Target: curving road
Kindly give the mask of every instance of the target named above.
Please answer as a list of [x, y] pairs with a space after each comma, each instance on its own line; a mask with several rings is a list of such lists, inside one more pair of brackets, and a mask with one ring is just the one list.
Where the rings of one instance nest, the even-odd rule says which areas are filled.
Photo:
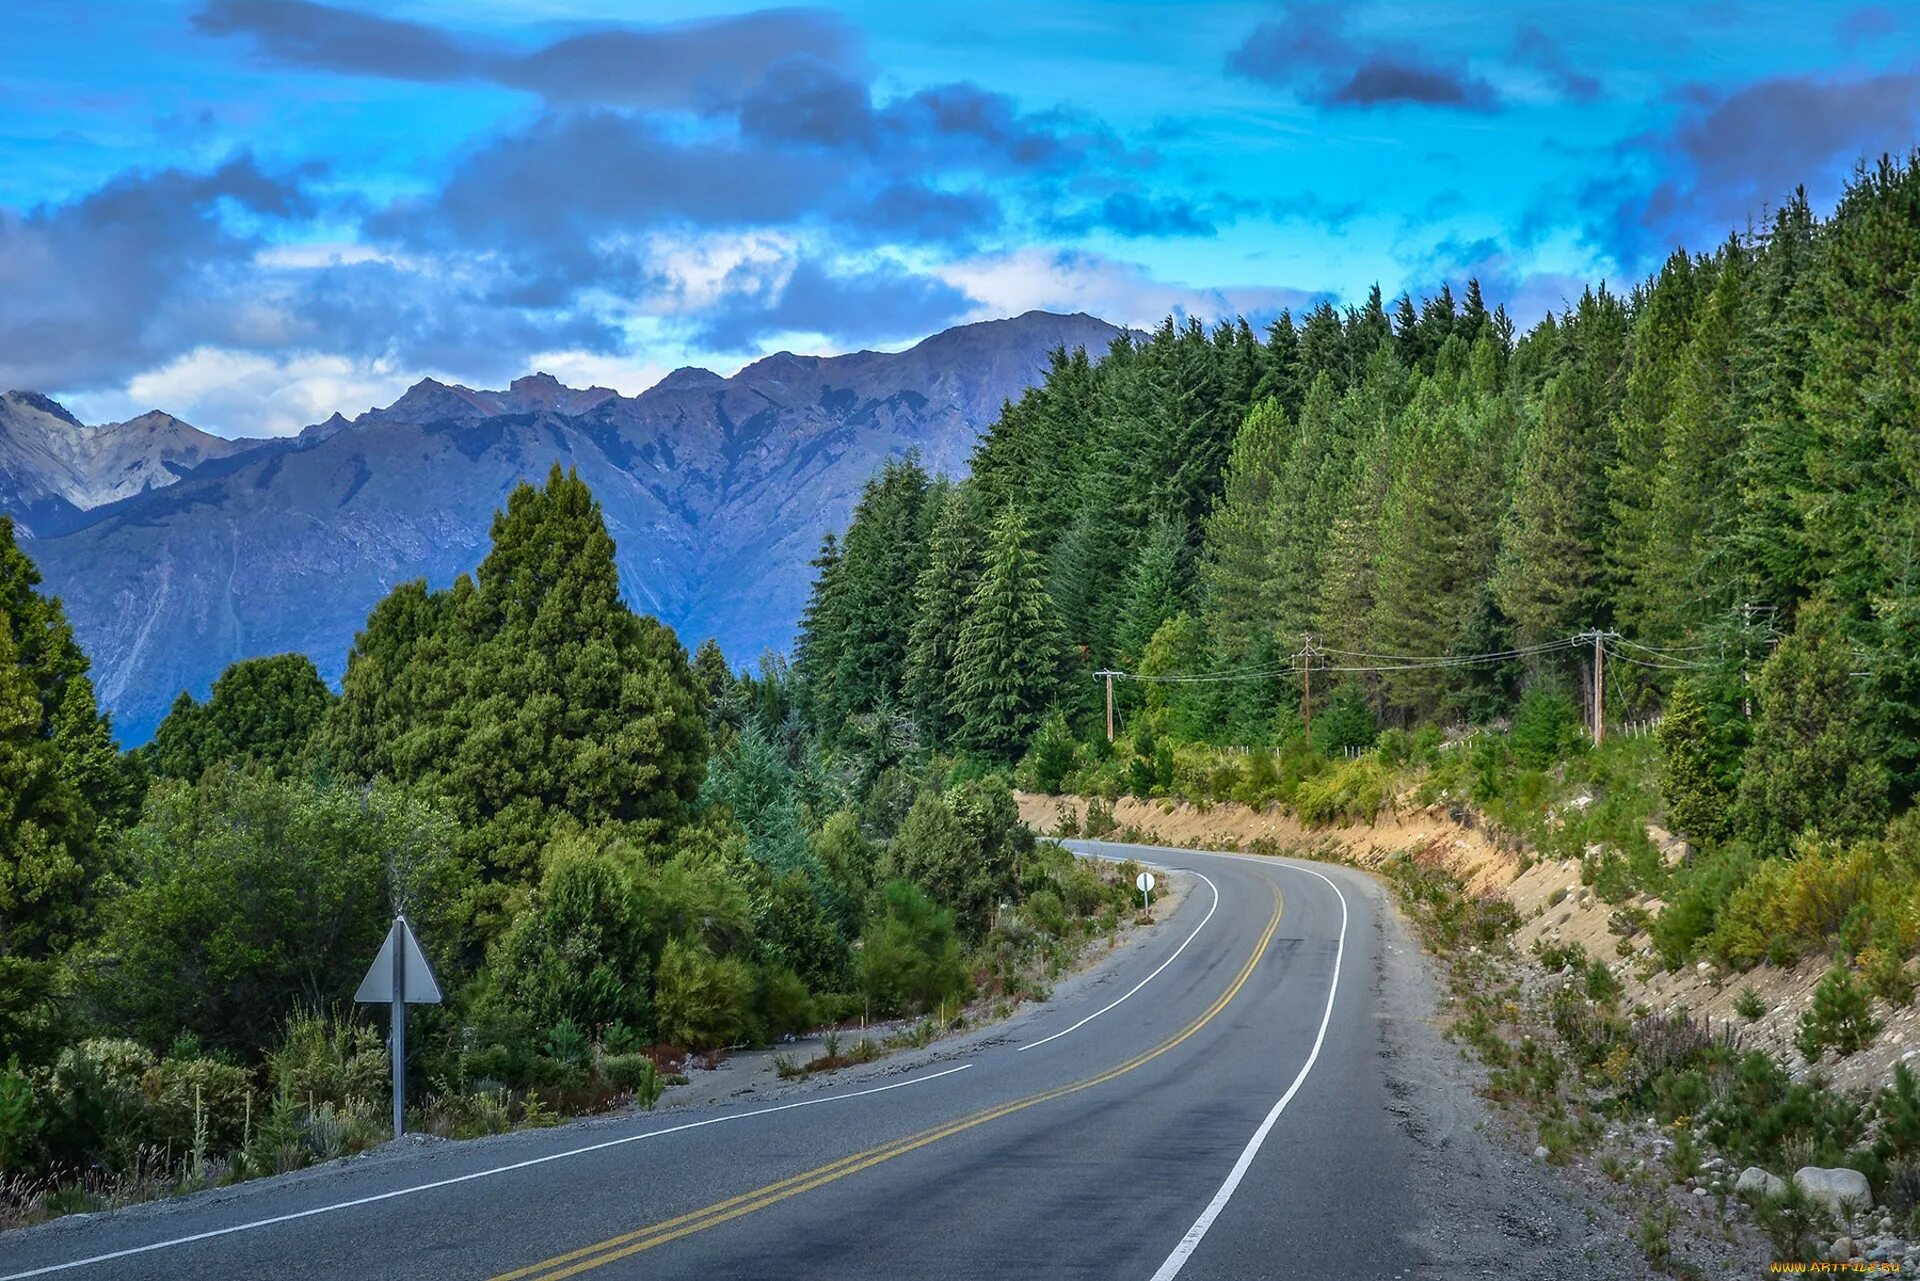
[[[1383, 1027], [1387, 957], [1406, 948], [1376, 883], [1350, 869], [1276, 859], [1074, 843], [1085, 854], [1130, 855], [1192, 875], [1179, 910], [1100, 971], [1015, 1020], [786, 1100], [673, 1111], [479, 1141], [405, 1148], [322, 1170], [0, 1236], [0, 1281], [33, 1276], [72, 1278], [627, 1278], [1120, 1278], [1387, 1277], [1455, 1274], [1434, 1243], [1459, 1230], [1460, 1195], [1434, 1191], [1434, 1115], [1411, 1116]], [[1512, 1260], [1505, 1247], [1468, 1232], [1448, 1248]], [[1453, 1118], [1440, 1106], [1440, 1130], [1471, 1129]]]

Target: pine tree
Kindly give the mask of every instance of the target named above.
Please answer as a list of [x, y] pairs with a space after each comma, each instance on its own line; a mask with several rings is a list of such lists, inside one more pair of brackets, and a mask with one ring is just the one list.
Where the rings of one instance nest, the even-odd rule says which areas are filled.
[[1753, 738], [1739, 786], [1737, 823], [1753, 849], [1764, 855], [1784, 854], [1799, 833], [1812, 828], [1830, 839], [1847, 840], [1873, 833], [1885, 818], [1887, 779], [1853, 670], [1854, 654], [1843, 629], [1840, 607], [1819, 599], [1801, 608], [1794, 630], [1782, 641], [1755, 681], [1757, 710]]
[[1122, 659], [1137, 664], [1160, 625], [1183, 609], [1186, 595], [1183, 566], [1186, 550], [1185, 532], [1170, 520], [1160, 519], [1153, 524], [1139, 554], [1129, 572], [1123, 590], [1123, 604], [1115, 639]]
[[834, 705], [836, 700], [832, 688], [833, 674], [837, 665], [841, 636], [837, 611], [838, 599], [834, 580], [841, 558], [837, 535], [831, 529], [823, 535], [821, 546], [810, 564], [813, 574], [809, 597], [800, 619], [795, 646], [794, 669], [802, 684], [805, 702], [817, 725], [823, 722], [823, 708]]
[[250, 761], [276, 774], [288, 772], [302, 755], [333, 701], [311, 660], [297, 653], [243, 660], [229, 666], [214, 683], [205, 706], [183, 693], [158, 728], [144, 758], [154, 774], [191, 781], [215, 763]]
[[964, 744], [985, 755], [1008, 761], [1017, 758], [1038, 725], [1056, 691], [1060, 666], [1059, 631], [1046, 590], [1043, 568], [1029, 543], [1023, 518], [1016, 508], [1007, 508], [990, 530], [982, 576], [971, 596], [956, 652], [954, 712]]
[[1737, 548], [1741, 502], [1738, 457], [1743, 427], [1738, 418], [1737, 365], [1747, 269], [1745, 250], [1732, 241], [1723, 249], [1711, 290], [1701, 303], [1667, 425], [1662, 457], [1653, 492], [1653, 563], [1642, 580], [1649, 610], [1638, 633], [1652, 644], [1678, 643], [1700, 634], [1708, 622], [1738, 607], [1748, 582]]
[[1746, 572], [1748, 600], [1788, 612], [1808, 594], [1813, 580], [1810, 551], [1799, 504], [1808, 491], [1806, 462], [1811, 440], [1802, 403], [1802, 390], [1819, 300], [1811, 281], [1817, 252], [1815, 220], [1802, 191], [1780, 209], [1754, 264], [1738, 356], [1739, 420], [1746, 424], [1738, 456], [1741, 496], [1735, 556]]
[[642, 838], [661, 839], [685, 817], [706, 773], [707, 742], [702, 704], [685, 651], [662, 623], [632, 614], [620, 594], [613, 542], [587, 485], [555, 466], [542, 489], [520, 485], [493, 521], [491, 550], [472, 578], [463, 576], [445, 593], [428, 593], [423, 584], [405, 585], [377, 607], [351, 653], [341, 699], [315, 743], [320, 756], [349, 778], [385, 777], [448, 804], [485, 861], [491, 904], [503, 902], [509, 887], [529, 881], [540, 850], [560, 825], [622, 824]]
[[1512, 511], [1494, 573], [1493, 588], [1502, 610], [1515, 621], [1521, 643], [1535, 645], [1605, 621], [1609, 606], [1601, 552], [1607, 532], [1605, 468], [1606, 454], [1598, 438], [1607, 432], [1586, 370], [1573, 364], [1547, 382], [1517, 481]]
[[[1427, 380], [1406, 412], [1392, 482], [1382, 511], [1372, 632], [1380, 652], [1429, 657], [1451, 654], [1461, 640], [1493, 552], [1493, 531], [1477, 519], [1484, 510], [1462, 496], [1489, 481], [1475, 474], [1477, 451], [1470, 403], [1457, 400], [1450, 406], [1440, 385]], [[1382, 694], [1388, 706], [1414, 718], [1432, 716], [1440, 706], [1448, 673], [1436, 668], [1382, 672]]]
[[830, 742], [848, 717], [873, 710], [882, 699], [899, 702], [906, 665], [909, 628], [902, 623], [903, 606], [910, 602], [924, 561], [923, 508], [930, 488], [928, 477], [913, 458], [891, 462], [866, 487], [840, 546], [841, 558], [832, 575], [834, 625], [837, 635], [831, 681], [820, 704], [821, 726]]
[[1673, 638], [1664, 631], [1672, 569], [1662, 561], [1654, 498], [1666, 452], [1666, 437], [1686, 368], [1700, 285], [1692, 256], [1676, 250], [1637, 303], [1632, 337], [1633, 360], [1615, 430], [1619, 449], [1607, 483], [1613, 528], [1604, 550], [1618, 593], [1616, 609], [1620, 625], [1632, 635], [1652, 643]]
[[941, 504], [925, 564], [916, 583], [905, 680], [905, 698], [924, 735], [932, 742], [946, 742], [956, 728], [949, 711], [954, 695], [955, 657], [970, 598], [980, 575], [983, 539], [972, 512], [969, 492], [963, 488], [952, 491]]
[[1822, 314], [1813, 331], [1813, 356], [1801, 394], [1810, 434], [1808, 487], [1799, 498], [1818, 573], [1853, 622], [1865, 619], [1876, 596], [1920, 594], [1920, 451], [1915, 450], [1915, 423], [1920, 421], [1920, 372], [1911, 355], [1920, 345], [1920, 239], [1911, 230], [1920, 223], [1920, 156], [1902, 165], [1884, 157], [1876, 169], [1856, 177], [1827, 228], [1817, 283]]
[[1274, 557], [1275, 495], [1285, 475], [1293, 444], [1293, 426], [1277, 401], [1268, 398], [1255, 406], [1240, 427], [1225, 465], [1222, 495], [1207, 523], [1201, 572], [1205, 590], [1205, 614], [1208, 628], [1228, 655], [1246, 655], [1255, 637], [1275, 624], [1272, 583]]
[[1724, 839], [1732, 831], [1732, 798], [1719, 779], [1713, 730], [1705, 709], [1689, 682], [1678, 683], [1668, 701], [1657, 733], [1664, 758], [1661, 783], [1669, 826], [1697, 846], [1712, 845]]

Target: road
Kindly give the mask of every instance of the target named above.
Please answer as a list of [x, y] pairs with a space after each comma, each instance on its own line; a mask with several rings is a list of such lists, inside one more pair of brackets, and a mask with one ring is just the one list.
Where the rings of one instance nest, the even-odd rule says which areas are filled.
[[[1449, 1276], [1465, 1256], [1514, 1262], [1517, 1233], [1474, 1229], [1473, 1190], [1434, 1176], [1435, 1130], [1468, 1130], [1446, 1103], [1409, 1124], [1408, 1087], [1383, 1041], [1385, 948], [1405, 950], [1379, 886], [1351, 869], [1283, 860], [1077, 843], [1083, 853], [1130, 854], [1193, 878], [1179, 909], [1099, 973], [1002, 1025], [788, 1099], [680, 1110], [462, 1143], [440, 1143], [0, 1237], [0, 1278], [94, 1278], [677, 1278], [1192, 1278]], [[1532, 1245], [1577, 1246], [1551, 1224]], [[1422, 1053], [1454, 1055], [1435, 1038]]]

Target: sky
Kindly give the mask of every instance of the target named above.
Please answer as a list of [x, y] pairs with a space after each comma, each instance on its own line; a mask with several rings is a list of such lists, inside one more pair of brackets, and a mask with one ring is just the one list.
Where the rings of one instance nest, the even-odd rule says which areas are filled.
[[683, 364], [729, 373], [767, 352], [899, 348], [950, 325], [1046, 308], [1146, 326], [1169, 314], [1270, 320], [1282, 310], [1478, 281], [1524, 325], [1575, 300], [1590, 280], [1630, 287], [1678, 246], [1707, 251], [1804, 184], [1817, 209], [1830, 207], [1861, 160], [1908, 153], [1920, 132], [1920, 5], [1767, 0], [1552, 3], [1506, 0], [888, 2], [760, 10], [679, 0], [392, 0], [360, 6], [299, 0], [12, 0], [0, 56], [0, 385], [51, 393], [91, 423], [161, 408], [222, 435], [272, 435], [390, 401], [421, 376], [491, 387], [533, 370], [634, 394]]

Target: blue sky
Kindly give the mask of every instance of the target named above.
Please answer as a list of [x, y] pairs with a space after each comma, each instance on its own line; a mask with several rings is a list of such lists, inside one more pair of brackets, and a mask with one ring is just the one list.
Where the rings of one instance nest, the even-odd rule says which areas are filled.
[[898, 347], [947, 325], [1047, 306], [1145, 325], [1170, 312], [1269, 319], [1279, 308], [1478, 279], [1525, 324], [1574, 297], [1587, 279], [1632, 280], [1680, 244], [1705, 249], [1799, 184], [1828, 206], [1858, 159], [1913, 147], [1920, 108], [1920, 14], [1902, 3], [1423, 3], [881, 3], [766, 11], [699, 3], [439, 1], [358, 6], [279, 0], [81, 4], [16, 2], [0, 57], [0, 383], [58, 394], [91, 422], [161, 407], [223, 434], [272, 434], [390, 400], [420, 375], [491, 386], [533, 369], [635, 392], [682, 363], [730, 371], [765, 352]]

